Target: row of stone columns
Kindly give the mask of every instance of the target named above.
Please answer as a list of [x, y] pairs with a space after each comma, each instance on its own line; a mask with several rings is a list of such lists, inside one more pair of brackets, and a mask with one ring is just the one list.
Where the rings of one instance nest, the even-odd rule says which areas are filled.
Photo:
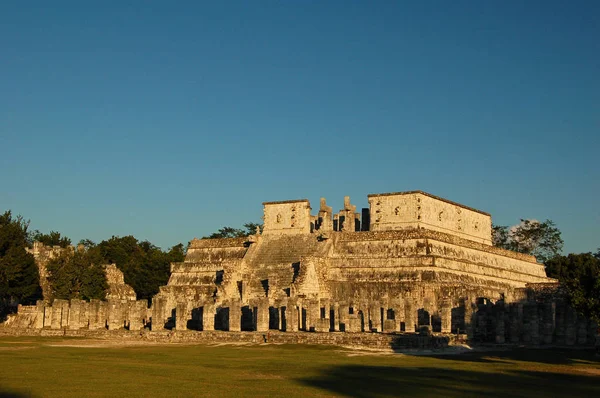
[[[229, 318], [227, 330], [234, 331], [241, 331], [244, 327], [242, 320], [243, 314], [242, 307], [246, 308], [246, 313], [251, 314], [251, 330], [258, 331], [267, 331], [271, 328], [287, 331], [306, 331], [327, 332], [334, 331], [357, 332], [371, 331], [376, 332], [417, 332], [418, 323], [417, 308], [412, 302], [408, 301], [401, 306], [390, 308], [383, 307], [378, 303], [369, 303], [365, 305], [332, 303], [328, 300], [306, 299], [289, 300], [283, 306], [271, 307], [267, 299], [253, 301], [249, 306], [243, 306], [239, 300], [230, 302], [218, 307], [211, 303], [202, 305], [202, 330], [215, 330], [215, 318], [220, 310], [227, 309]], [[437, 315], [441, 320], [441, 332], [450, 333], [452, 326], [452, 308], [449, 302], [443, 303]], [[175, 328], [179, 330], [187, 330], [187, 322], [190, 318], [191, 309], [183, 303], [176, 306]], [[156, 323], [153, 317], [153, 330], [163, 329], [164, 321], [158, 318]], [[431, 315], [425, 311], [425, 325], [431, 325]], [[160, 308], [160, 303], [156, 303], [155, 308], [157, 312], [165, 310]]]
[[36, 303], [35, 310], [37, 314], [34, 328], [63, 329], [107, 329], [112, 330], [126, 328], [133, 330], [138, 330], [143, 328], [148, 317], [147, 303], [145, 300], [133, 301], [107, 300], [109, 301], [93, 300], [89, 302], [75, 299], [70, 300], [55, 299], [51, 306], [45, 305], [41, 300]]

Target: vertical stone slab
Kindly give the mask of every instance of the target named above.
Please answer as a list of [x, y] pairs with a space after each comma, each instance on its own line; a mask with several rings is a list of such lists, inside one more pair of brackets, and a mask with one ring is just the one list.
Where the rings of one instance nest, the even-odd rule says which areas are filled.
[[37, 329], [42, 329], [44, 325], [45, 313], [44, 308], [44, 304], [43, 300], [38, 300], [36, 303], [36, 311], [37, 315], [35, 319], [35, 322], [34, 327]]
[[495, 342], [498, 344], [504, 344], [506, 340], [505, 319], [505, 308], [504, 301], [500, 300], [494, 307], [493, 310], [495, 318], [495, 326], [496, 324], [495, 333]]
[[166, 321], [164, 313], [165, 313], [166, 300], [161, 298], [156, 298], [156, 297], [152, 299], [152, 306], [151, 311], [152, 313], [151, 330], [154, 331], [164, 330], [165, 323]]
[[231, 300], [229, 306], [229, 330], [232, 331], [237, 332], [241, 331], [241, 302], [238, 300]]
[[176, 307], [175, 322], [175, 329], [179, 331], [182, 331], [187, 329], [187, 307], [185, 303], [177, 303]]
[[52, 318], [52, 313], [53, 315], [52, 308], [52, 307], [48, 305], [44, 305], [44, 318], [43, 327], [47, 328], [51, 328]]
[[444, 300], [441, 304], [440, 310], [441, 324], [441, 333], [451, 333], [452, 326], [451, 311], [452, 309], [450, 300]]
[[62, 324], [62, 317], [63, 301], [65, 300], [55, 299], [52, 305], [52, 314], [51, 329], [60, 329]]
[[256, 316], [257, 322], [256, 330], [260, 332], [269, 331], [269, 304], [268, 299], [260, 299], [257, 308], [257, 312]]
[[216, 316], [215, 309], [216, 311], [214, 304], [210, 303], [209, 304], [205, 304], [203, 307], [203, 331], [214, 331], [215, 329], [215, 314]]
[[348, 331], [349, 329], [349, 307], [347, 303], [340, 303], [339, 307], [338, 308], [338, 316], [339, 321], [338, 323], [340, 332], [341, 331]]
[[464, 321], [465, 329], [467, 336], [468, 340], [473, 340], [475, 335], [475, 328], [476, 322], [475, 309], [477, 308], [474, 302], [471, 299], [467, 298], [463, 300], [464, 312]]
[[289, 302], [286, 308], [286, 331], [294, 332], [298, 332], [298, 325], [299, 313], [298, 308], [295, 303]]
[[70, 308], [69, 301], [65, 300], [61, 303], [61, 328], [67, 328], [69, 323], [69, 312]]
[[413, 333], [416, 331], [416, 316], [417, 316], [414, 304], [413, 304], [412, 300], [406, 300], [404, 308], [405, 308], [405, 331]]
[[70, 305], [68, 328], [73, 330], [77, 330], [81, 327], [80, 323], [81, 311], [81, 300], [72, 299]]
[[333, 304], [332, 309], [334, 314], [333, 327], [333, 331], [336, 332], [340, 331], [340, 306], [337, 302]]
[[554, 335], [556, 319], [556, 307], [554, 302], [546, 302], [542, 304], [543, 311], [542, 320], [542, 344], [552, 344]]
[[105, 303], [107, 314], [106, 314], [108, 329], [111, 330], [117, 330], [123, 328], [124, 326], [123, 306], [119, 299], [112, 299]]

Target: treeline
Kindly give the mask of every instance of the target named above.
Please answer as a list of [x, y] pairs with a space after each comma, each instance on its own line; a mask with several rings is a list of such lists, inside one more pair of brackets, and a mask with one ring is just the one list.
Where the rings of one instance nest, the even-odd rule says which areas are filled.
[[48, 246], [59, 246], [64, 249], [60, 255], [47, 262], [51, 299], [104, 299], [108, 288], [103, 265], [115, 263], [124, 275], [125, 283], [131, 285], [137, 294], [137, 298], [150, 300], [158, 291], [160, 286], [166, 285], [170, 276], [170, 263], [184, 261], [186, 247], [181, 243], [165, 251], [148, 241], [139, 241], [133, 236], [118, 237], [114, 236], [97, 244], [88, 239], [80, 241], [76, 250], [72, 248], [70, 239], [55, 231], [45, 234], [38, 231], [29, 231], [29, 222], [21, 216], [13, 216], [9, 210], [0, 215], [0, 316], [19, 304], [32, 304], [43, 298], [38, 269], [33, 256], [25, 248], [31, 248], [34, 241], [38, 241]]

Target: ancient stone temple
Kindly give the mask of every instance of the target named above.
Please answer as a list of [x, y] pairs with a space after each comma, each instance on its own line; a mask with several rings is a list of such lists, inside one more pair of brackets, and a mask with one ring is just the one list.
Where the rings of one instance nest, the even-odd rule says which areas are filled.
[[[556, 281], [546, 277], [545, 268], [534, 257], [494, 247], [491, 242], [491, 217], [487, 213], [419, 191], [368, 195], [369, 208], [358, 211], [346, 196], [341, 210], [335, 214], [323, 198], [314, 216], [308, 199], [264, 203], [264, 230], [242, 238], [191, 240], [184, 262], [171, 264], [171, 275], [167, 285], [161, 287], [148, 309], [146, 300], [136, 301], [136, 295], [115, 265], [105, 266], [109, 288], [106, 301], [59, 300], [38, 302], [36, 306], [19, 306], [19, 312], [5, 321], [5, 327], [76, 330], [128, 329], [222, 331], [346, 332], [419, 333], [427, 332], [466, 334], [469, 341], [490, 343], [592, 345], [597, 326], [579, 315], [569, 306]], [[44, 264], [59, 250], [33, 245], [43, 282], [47, 276]]]
[[309, 200], [295, 200], [264, 203], [264, 231], [242, 238], [192, 240], [184, 262], [172, 264], [170, 280], [152, 300], [152, 329], [172, 328], [201, 330], [262, 331], [273, 329], [288, 331], [350, 332], [373, 331], [388, 332], [413, 331], [425, 324], [435, 332], [462, 332], [471, 327], [471, 319], [480, 298], [511, 303], [525, 298], [524, 288], [529, 284], [551, 283], [556, 281], [546, 277], [545, 269], [534, 257], [494, 247], [491, 243], [491, 216], [487, 213], [419, 191], [368, 195], [369, 208], [358, 212], [346, 196], [342, 210], [335, 214], [322, 198], [316, 215], [312, 215]]

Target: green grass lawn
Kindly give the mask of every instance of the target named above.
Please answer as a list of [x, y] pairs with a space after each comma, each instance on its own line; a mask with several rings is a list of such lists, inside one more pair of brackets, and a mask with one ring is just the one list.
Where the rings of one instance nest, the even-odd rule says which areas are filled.
[[198, 345], [179, 345], [108, 347], [71, 347], [63, 344], [82, 345], [93, 343], [87, 340], [21, 337], [1, 337], [0, 342], [0, 397], [89, 397], [112, 396], [134, 397], [141, 396], [213, 396], [217, 397], [266, 396], [310, 397], [315, 396], [427, 396], [550, 397], [563, 396], [600, 397], [600, 361], [591, 351], [575, 350], [518, 350], [498, 352], [480, 352], [432, 357], [395, 354], [375, 355], [333, 347], [297, 345], [214, 346]]

